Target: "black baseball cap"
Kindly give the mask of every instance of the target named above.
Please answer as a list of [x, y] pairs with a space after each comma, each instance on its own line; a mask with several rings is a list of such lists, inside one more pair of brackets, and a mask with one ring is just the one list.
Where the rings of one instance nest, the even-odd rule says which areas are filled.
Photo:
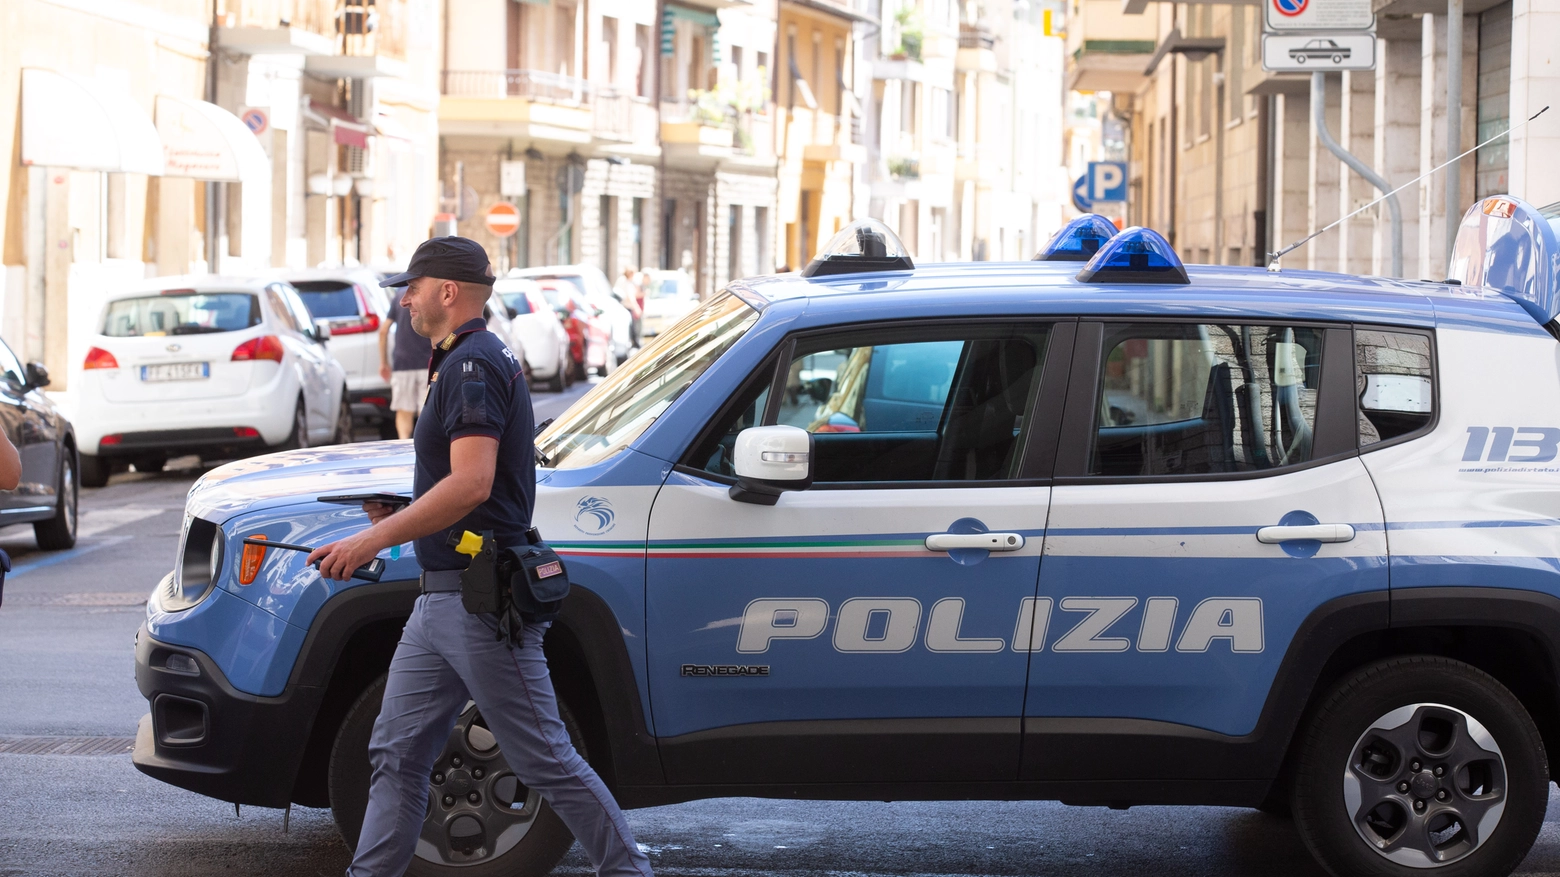
[[456, 236], [433, 237], [419, 245], [411, 258], [406, 271], [387, 278], [380, 282], [380, 287], [403, 287], [418, 277], [430, 277], [491, 286], [496, 279], [484, 248], [472, 239]]

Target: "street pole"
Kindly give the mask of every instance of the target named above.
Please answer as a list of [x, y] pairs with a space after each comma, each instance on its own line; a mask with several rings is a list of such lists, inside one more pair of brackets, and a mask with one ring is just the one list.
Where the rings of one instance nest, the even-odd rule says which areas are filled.
[[[1447, 157], [1451, 158], [1461, 153], [1461, 116], [1463, 73], [1463, 0], [1448, 0], [1446, 34], [1447, 56]], [[1445, 223], [1446, 265], [1449, 266], [1461, 213], [1460, 204], [1460, 168], [1454, 158], [1445, 179]]]
[[1319, 139], [1324, 146], [1354, 171], [1384, 193], [1391, 221], [1391, 276], [1401, 278], [1403, 274], [1403, 247], [1401, 207], [1397, 198], [1386, 181], [1371, 168], [1336, 142], [1327, 127], [1325, 100], [1325, 73], [1316, 70], [1312, 73], [1311, 92], [1311, 101], [1315, 125]]

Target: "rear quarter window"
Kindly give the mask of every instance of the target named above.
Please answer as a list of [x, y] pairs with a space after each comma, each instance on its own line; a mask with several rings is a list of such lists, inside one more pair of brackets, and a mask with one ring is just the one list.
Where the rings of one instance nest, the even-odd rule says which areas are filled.
[[361, 316], [359, 301], [353, 284], [341, 281], [306, 281], [292, 283], [294, 287], [313, 319], [353, 317]]
[[1436, 394], [1433, 349], [1430, 335], [1421, 332], [1361, 327], [1355, 330], [1355, 349], [1359, 447], [1363, 449], [1414, 435], [1429, 428], [1434, 419]]

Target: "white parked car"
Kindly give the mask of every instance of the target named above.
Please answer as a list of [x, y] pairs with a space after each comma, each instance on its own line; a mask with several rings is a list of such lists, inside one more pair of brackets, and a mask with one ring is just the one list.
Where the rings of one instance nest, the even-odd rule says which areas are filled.
[[392, 303], [387, 291], [379, 287], [380, 274], [365, 268], [283, 270], [278, 275], [292, 285], [315, 321], [328, 320], [331, 334], [330, 351], [345, 369], [350, 404], [357, 421], [378, 427], [383, 438], [395, 438], [394, 415], [389, 406], [390, 385], [380, 374], [379, 328], [388, 315]]
[[266, 450], [350, 441], [352, 420], [345, 369], [330, 352], [328, 321], [315, 322], [291, 285], [278, 279], [206, 277], [161, 278], [149, 285], [109, 296], [86, 357], [75, 424], [80, 444], [82, 485], [102, 486], [112, 472], [134, 462], [138, 468], [158, 469], [171, 456], [194, 454], [217, 459]]
[[627, 359], [632, 349], [632, 315], [616, 296], [607, 277], [596, 266], [582, 265], [552, 266], [512, 270], [508, 276], [529, 278], [535, 280], [564, 280], [578, 288], [592, 306], [600, 309], [610, 325], [611, 337], [609, 370]]
[[649, 280], [644, 299], [644, 312], [642, 320], [642, 335], [646, 338], [652, 337], [671, 327], [698, 306], [699, 300], [692, 278], [682, 270], [656, 270], [648, 272]]
[[545, 382], [549, 391], [562, 392], [570, 382], [569, 336], [560, 319], [537, 282], [521, 278], [505, 278], [495, 282], [495, 291], [504, 301], [511, 319], [511, 331], [524, 346], [527, 363], [535, 380]]

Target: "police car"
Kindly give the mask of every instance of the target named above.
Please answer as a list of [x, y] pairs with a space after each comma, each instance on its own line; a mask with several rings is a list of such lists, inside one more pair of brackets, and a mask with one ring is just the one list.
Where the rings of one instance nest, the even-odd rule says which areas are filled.
[[[1075, 805], [1206, 804], [1290, 812], [1315, 857], [1334, 875], [1507, 874], [1524, 858], [1546, 814], [1549, 750], [1560, 743], [1560, 252], [1554, 215], [1498, 197], [1469, 211], [1455, 254], [1456, 285], [1182, 264], [1159, 235], [1086, 216], [1058, 234], [1034, 263], [914, 266], [886, 227], [851, 226], [801, 274], [735, 283], [648, 346], [540, 435], [536, 525], [567, 561], [574, 588], [545, 642], [567, 722], [579, 746], [627, 808], [730, 795], [828, 799], [1055, 799]], [[317, 502], [328, 493], [409, 490], [412, 458], [408, 443], [314, 449], [246, 460], [211, 471], [191, 489], [177, 566], [154, 590], [137, 644], [137, 680], [152, 709], [140, 726], [133, 760], [145, 774], [236, 804], [330, 806], [349, 845], [359, 830], [370, 778], [366, 747], [391, 654], [418, 589], [409, 545], [387, 551], [382, 581], [324, 582], [299, 554], [242, 542], [247, 537], [318, 546], [366, 525], [358, 509]], [[572, 842], [559, 820], [512, 774], [474, 707], [466, 708], [430, 778], [429, 808], [412, 874], [545, 874]]]

